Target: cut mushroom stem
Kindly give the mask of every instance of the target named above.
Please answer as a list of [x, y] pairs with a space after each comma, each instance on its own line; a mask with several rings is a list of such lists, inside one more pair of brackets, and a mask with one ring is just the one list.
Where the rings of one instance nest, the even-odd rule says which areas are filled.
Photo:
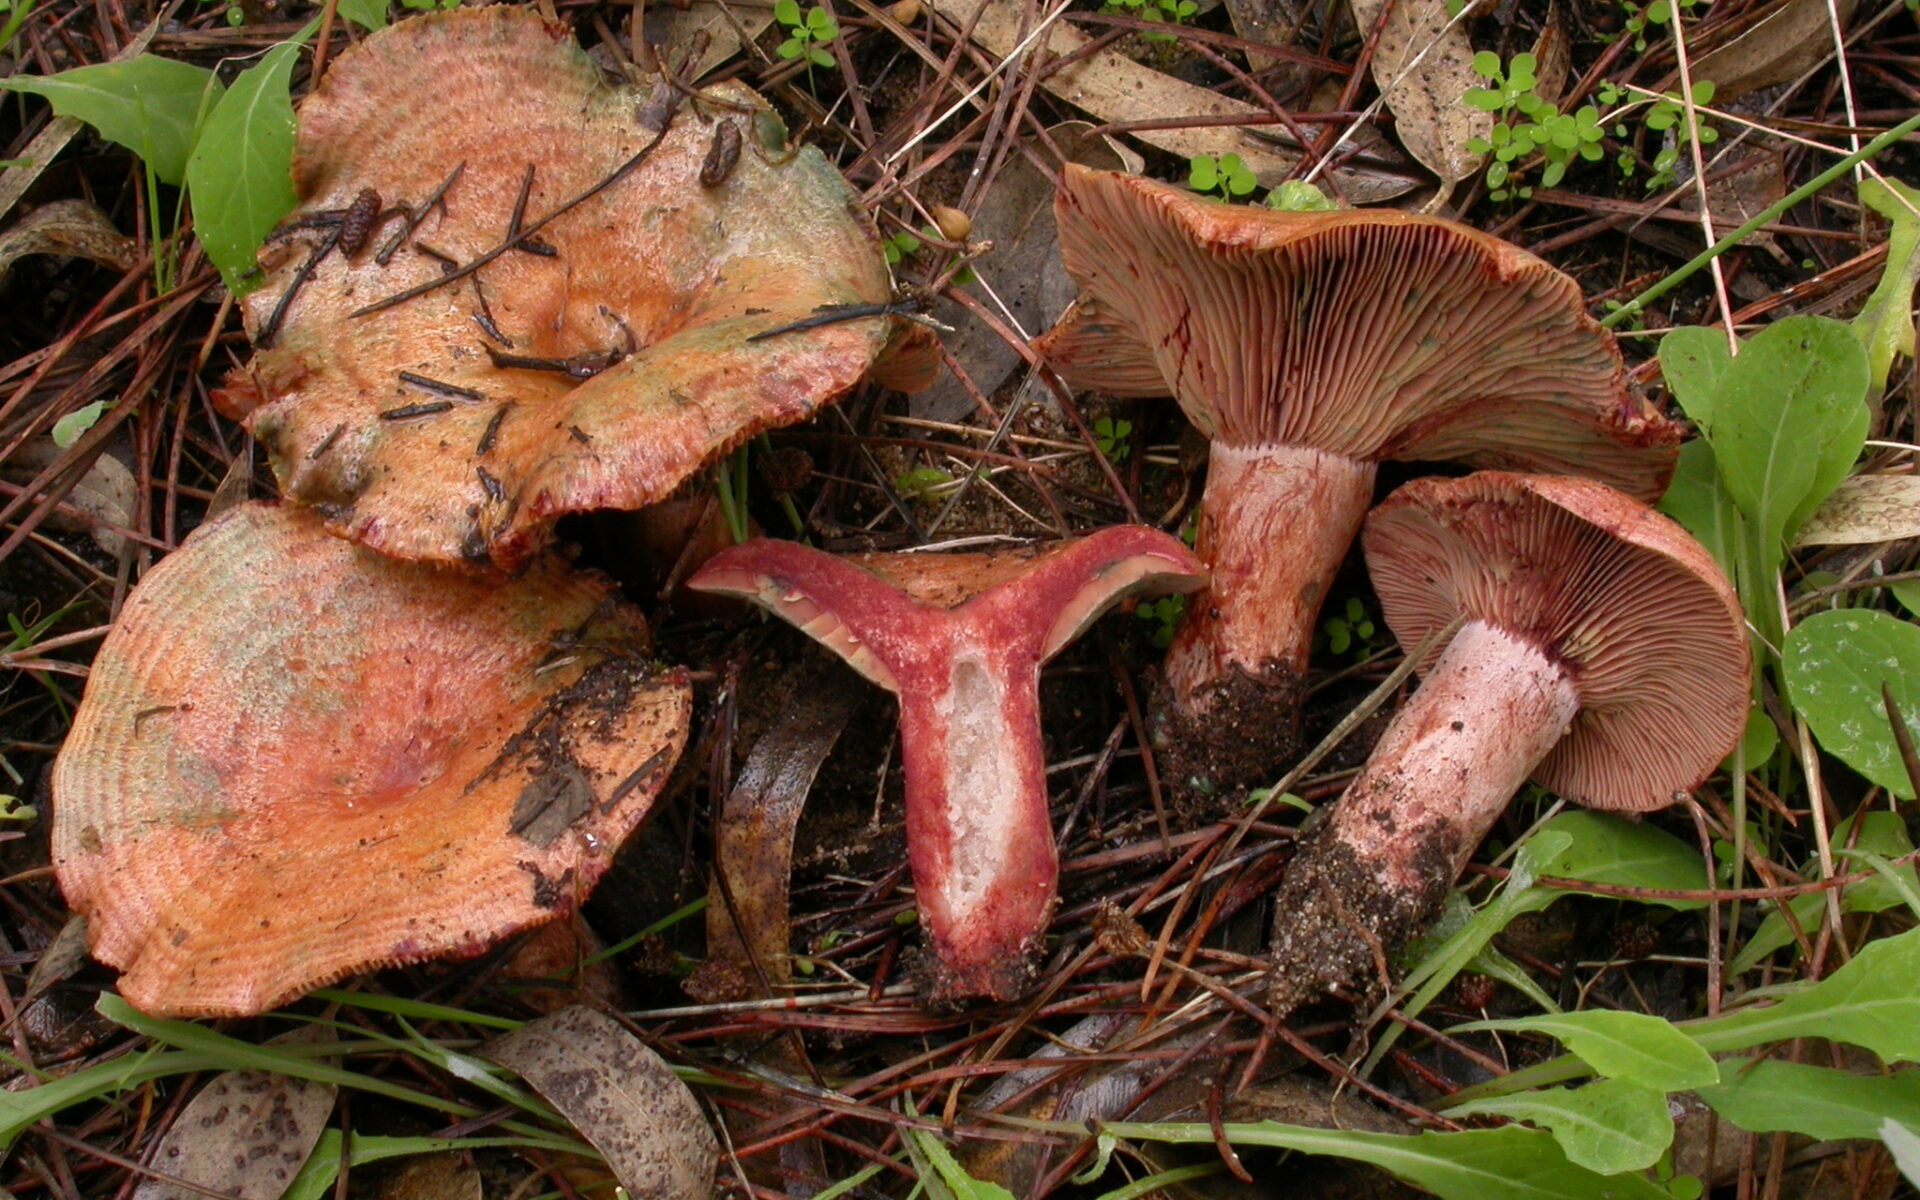
[[1038, 669], [1116, 600], [1139, 591], [1192, 591], [1204, 581], [1198, 561], [1176, 539], [1143, 527], [1118, 527], [1046, 550], [988, 555], [873, 555], [844, 559], [789, 542], [756, 540], [720, 554], [687, 583], [692, 589], [737, 594], [758, 602], [833, 650], [865, 677], [899, 696], [908, 852], [919, 912], [932, 951], [931, 1000], [1017, 997], [1032, 981], [1032, 964], [1054, 907], [1058, 869], [1052, 834], [1038, 704]]
[[[1210, 711], [1222, 682], [1251, 677], [1287, 709], [1297, 706], [1319, 609], [1371, 502], [1376, 463], [1291, 445], [1240, 447], [1216, 444], [1211, 455], [1195, 551], [1210, 570], [1209, 589], [1192, 604], [1169, 649], [1164, 670], [1168, 689], [1181, 712]], [[1265, 596], [1264, 604], [1212, 603], [1214, 597]]]
[[1368, 518], [1364, 544], [1383, 612], [1403, 645], [1415, 645], [1457, 620], [1462, 622], [1340, 799], [1303, 840], [1276, 902], [1274, 1007], [1282, 1016], [1330, 985], [1384, 977], [1389, 954], [1437, 914], [1450, 886], [1509, 800], [1530, 777], [1567, 799], [1593, 807], [1637, 811], [1661, 807], [1705, 777], [1732, 748], [1743, 728], [1750, 677], [1743, 619], [1731, 589], [1710, 556], [1679, 527], [1643, 505], [1589, 480], [1485, 472], [1465, 479], [1416, 481], [1391, 496]]

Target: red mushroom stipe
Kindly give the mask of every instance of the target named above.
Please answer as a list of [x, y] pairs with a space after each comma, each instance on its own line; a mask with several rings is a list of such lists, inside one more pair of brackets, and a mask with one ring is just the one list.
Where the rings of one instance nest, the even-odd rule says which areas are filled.
[[1461, 628], [1424, 668], [1422, 683], [1382, 736], [1364, 769], [1302, 845], [1276, 902], [1274, 1002], [1282, 1013], [1334, 983], [1375, 976], [1381, 957], [1431, 920], [1471, 853], [1527, 778], [1570, 800], [1601, 809], [1641, 811], [1663, 807], [1707, 776], [1738, 741], [1747, 709], [1750, 663], [1742, 612], [1718, 565], [1679, 525], [1627, 497], [1589, 480], [1487, 472], [1456, 480], [1424, 479], [1400, 488], [1367, 518], [1363, 544], [1385, 619], [1409, 649], [1461, 618]]
[[297, 507], [251, 504], [201, 529], [143, 578], [102, 647], [53, 776], [53, 861], [72, 908], [87, 917], [94, 957], [123, 970], [121, 993], [150, 1014], [203, 1016], [256, 1014], [350, 972], [446, 954], [477, 952], [499, 937], [571, 911], [660, 793], [687, 734], [691, 693], [683, 673], [649, 666], [646, 625], [599, 580], [544, 556], [506, 583], [392, 561], [326, 533], [318, 517]]
[[1056, 201], [1063, 259], [1085, 294], [1038, 347], [1072, 384], [1129, 396], [1171, 395], [1213, 445], [1196, 546], [1211, 575], [1170, 648], [1158, 721], [1175, 783], [1226, 788], [1259, 781], [1288, 756], [1317, 613], [1372, 497], [1379, 460], [1457, 460], [1480, 466], [1587, 475], [1651, 502], [1671, 474], [1679, 430], [1630, 393], [1616, 344], [1585, 312], [1574, 281], [1507, 243], [1451, 222], [1390, 211], [1291, 213], [1222, 204], [1146, 179], [1067, 164]]
[[840, 558], [790, 542], [754, 540], [716, 556], [687, 586], [751, 598], [830, 648], [864, 677], [898, 695], [909, 858], [920, 916], [932, 947], [931, 1000], [940, 1004], [975, 997], [1009, 1000], [1032, 982], [1032, 962], [1055, 904], [1058, 866], [1052, 834], [1038, 704], [1038, 669], [1116, 600], [1139, 591], [1191, 591], [1203, 582], [1200, 565], [1180, 541], [1142, 526], [1114, 527], [1051, 548], [986, 554], [880, 554]]
[[[393, 25], [340, 56], [302, 107], [293, 178], [300, 205], [265, 253], [266, 284], [243, 301], [247, 327], [257, 346], [251, 385], [226, 389], [228, 403], [247, 408], [288, 498], [322, 509], [332, 529], [403, 560], [519, 563], [540, 546], [559, 515], [595, 509], [634, 509], [664, 498], [706, 462], [763, 430], [804, 420], [854, 385], [888, 340], [889, 271], [855, 193], [816, 148], [786, 146], [784, 129], [764, 99], [738, 83], [719, 83], [693, 97], [664, 80], [652, 90], [606, 84], [566, 29], [521, 8], [501, 6], [428, 15]], [[366, 197], [383, 206], [362, 222]], [[926, 363], [895, 369], [924, 378]]]

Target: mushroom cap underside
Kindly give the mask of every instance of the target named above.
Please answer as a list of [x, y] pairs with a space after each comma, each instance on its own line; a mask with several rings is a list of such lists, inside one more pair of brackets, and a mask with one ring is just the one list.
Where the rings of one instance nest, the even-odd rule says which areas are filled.
[[659, 794], [687, 734], [691, 694], [682, 671], [654, 669], [644, 658], [646, 626], [601, 580], [542, 557], [509, 582], [392, 561], [326, 533], [316, 516], [292, 506], [249, 504], [204, 527], [145, 576], [104, 643], [54, 773], [53, 862], [70, 904], [88, 918], [94, 956], [123, 970], [122, 993], [156, 1014], [218, 1015], [256, 1013], [355, 970], [480, 949], [499, 937], [571, 909]]
[[688, 588], [741, 596], [759, 603], [834, 651], [870, 681], [898, 693], [903, 672], [928, 667], [949, 648], [945, 638], [964, 625], [971, 636], [1025, 649], [1036, 663], [1050, 659], [1113, 604], [1142, 591], [1188, 592], [1205, 584], [1204, 567], [1180, 540], [1143, 526], [1114, 526], [1065, 542], [984, 552], [833, 555], [792, 542], [758, 538], [719, 554], [687, 581]]
[[[1668, 518], [1594, 481], [1578, 478], [1483, 472], [1461, 479], [1420, 479], [1392, 493], [1368, 518], [1361, 540], [1385, 619], [1403, 645], [1414, 647], [1461, 616], [1525, 637], [1571, 674], [1582, 703], [1568, 733], [1533, 772], [1533, 779], [1559, 794], [1597, 808], [1636, 810], [1660, 807], [1707, 776], [1735, 745], [1744, 727], [1750, 689], [1750, 658], [1742, 611], [1721, 569], [1693, 538]], [[1444, 647], [1434, 647], [1424, 670]]]
[[[251, 373], [266, 402], [252, 417], [288, 496], [323, 509], [333, 528], [402, 559], [519, 563], [540, 545], [557, 515], [596, 508], [636, 508], [663, 497], [708, 460], [764, 429], [805, 420], [855, 383], [888, 339], [885, 316], [833, 321], [753, 340], [836, 307], [882, 304], [891, 296], [888, 270], [853, 191], [815, 148], [786, 149], [784, 130], [764, 100], [738, 83], [717, 84], [697, 103], [671, 90], [606, 85], [566, 32], [526, 10], [497, 7], [410, 18], [342, 55], [301, 109], [295, 170], [299, 220], [324, 222], [269, 249], [267, 283], [243, 302], [248, 329], [260, 343]], [[370, 188], [388, 205], [356, 254], [324, 253], [287, 300], [312, 253], [329, 241], [325, 225]], [[538, 229], [534, 242], [388, 309], [361, 311], [468, 265], [599, 184], [604, 188]]]
[[1298, 445], [1359, 459], [1460, 460], [1479, 467], [1579, 472], [1651, 501], [1672, 472], [1680, 430], [1631, 392], [1615, 339], [1586, 314], [1576, 282], [1516, 247], [1454, 222], [1388, 210], [1282, 213], [1251, 206], [1222, 205], [1156, 181], [1068, 164], [1056, 202], [1063, 260], [1083, 289], [1082, 298], [1037, 346], [1073, 383], [1129, 395], [1173, 395], [1203, 434], [1233, 445]]

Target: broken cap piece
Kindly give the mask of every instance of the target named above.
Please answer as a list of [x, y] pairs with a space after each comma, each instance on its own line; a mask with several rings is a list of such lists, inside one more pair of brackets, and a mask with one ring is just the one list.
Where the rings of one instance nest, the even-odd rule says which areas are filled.
[[1459, 460], [1477, 466], [1588, 475], [1648, 501], [1659, 496], [1672, 469], [1679, 431], [1630, 392], [1616, 343], [1586, 312], [1575, 281], [1507, 243], [1452, 222], [1391, 211], [1282, 212], [1219, 203], [1143, 178], [1067, 164], [1056, 200], [1063, 260], [1085, 294], [1037, 347], [1072, 383], [1129, 395], [1172, 395], [1213, 446], [1196, 547], [1212, 578], [1174, 638], [1166, 666], [1170, 747], [1219, 787], [1258, 781], [1288, 750], [1278, 732], [1292, 724], [1318, 612], [1371, 498], [1378, 460]]
[[[300, 112], [291, 236], [269, 250], [267, 283], [243, 301], [247, 327], [259, 347], [251, 371], [266, 402], [251, 418], [288, 497], [322, 509], [333, 529], [405, 560], [523, 562], [565, 512], [636, 508], [665, 497], [706, 462], [763, 430], [804, 420], [854, 385], [888, 339], [887, 316], [838, 317], [838, 309], [883, 305], [892, 296], [888, 268], [853, 191], [816, 148], [786, 148], [784, 130], [764, 100], [738, 83], [717, 83], [691, 99], [664, 82], [653, 91], [605, 84], [568, 32], [528, 10], [497, 5], [400, 21], [339, 57]], [[333, 237], [363, 194], [384, 205], [353, 255]]]
[[943, 555], [902, 553], [837, 557], [790, 542], [754, 540], [714, 557], [687, 586], [751, 598], [834, 651], [866, 678], [899, 696], [908, 855], [920, 916], [932, 949], [930, 1000], [938, 1004], [976, 997], [1008, 1000], [1026, 991], [1056, 897], [1058, 862], [1053, 840], [1038, 703], [1038, 669], [1120, 597], [1139, 592], [1191, 591], [1204, 581], [1198, 561], [1177, 539], [1144, 527], [1122, 525], [1044, 549]]
[[316, 516], [296, 507], [249, 504], [204, 527], [142, 579], [102, 647], [54, 774], [53, 862], [70, 905], [87, 917], [94, 956], [123, 970], [121, 992], [142, 1010], [161, 1015], [240, 1015], [260, 1012], [353, 971], [482, 949], [497, 938], [572, 910], [661, 791], [687, 734], [691, 694], [683, 673], [647, 664], [645, 624], [600, 580], [543, 557], [506, 583], [390, 560], [327, 533]]
[[1744, 727], [1750, 692], [1750, 659], [1742, 612], [1719, 566], [1677, 523], [1592, 480], [1485, 472], [1458, 480], [1422, 479], [1399, 489], [1368, 517], [1363, 542], [1385, 618], [1408, 651], [1460, 621], [1458, 631], [1429, 654], [1419, 688], [1398, 713], [1327, 819], [1307, 835], [1275, 905], [1276, 1005], [1286, 1010], [1325, 986], [1372, 972], [1381, 947], [1394, 948], [1433, 917], [1473, 850], [1528, 776], [1569, 800], [1597, 808], [1635, 811], [1663, 807], [1705, 778], [1735, 745]]

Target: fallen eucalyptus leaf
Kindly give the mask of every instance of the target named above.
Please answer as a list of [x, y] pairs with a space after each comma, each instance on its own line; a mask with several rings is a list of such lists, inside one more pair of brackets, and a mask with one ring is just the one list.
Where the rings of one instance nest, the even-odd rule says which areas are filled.
[[1873, 544], [1920, 536], [1920, 475], [1867, 474], [1853, 476], [1843, 481], [1808, 517], [1795, 537], [1796, 546], [1823, 545]]
[[[1164, 119], [1171, 115], [1230, 118], [1259, 116], [1264, 110], [1184, 82], [1133, 61], [1117, 49], [1103, 49], [1051, 72], [1042, 84], [1050, 93], [1105, 122], [1116, 124]], [[1200, 126], [1186, 128], [1133, 130], [1128, 135], [1183, 159], [1235, 152], [1263, 186], [1273, 186], [1291, 172], [1300, 155], [1242, 127]], [[1022, 41], [1019, 7], [990, 0], [930, 0], [930, 7], [962, 28], [967, 28], [976, 9], [985, 8], [972, 26], [972, 40], [998, 60], [1011, 55]], [[1356, 204], [1381, 201], [1411, 191], [1420, 181], [1383, 170], [1357, 166], [1331, 171], [1344, 194]], [[1057, 58], [1071, 58], [1088, 47], [1091, 39], [1061, 20], [1034, 41]]]
[[[130, 527], [138, 500], [138, 484], [129, 469], [111, 454], [99, 452], [80, 479], [66, 492], [63, 502], [80, 516], [57, 511], [48, 516], [47, 525], [56, 529], [87, 532], [102, 551], [117, 558], [126, 547], [126, 538], [115, 527]], [[0, 469], [0, 478], [25, 485], [65, 453], [53, 436], [27, 441]], [[73, 433], [76, 438], [100, 415], [92, 403], [65, 418], [84, 418], [81, 429]], [[96, 402], [104, 410], [105, 402]]]
[[[994, 248], [978, 267], [1016, 320], [1031, 333], [1049, 328], [1079, 291], [1059, 260], [1057, 231], [1053, 216], [1054, 180], [1028, 157], [1014, 156], [981, 199], [970, 236], [993, 241]], [[1003, 338], [961, 306], [943, 300], [934, 315], [957, 330], [943, 342], [981, 393], [990, 396], [1024, 360]], [[1141, 159], [1129, 151], [1123, 153], [1112, 139], [1094, 133], [1091, 124], [1075, 121], [1054, 125], [1034, 149], [1053, 166], [1048, 146], [1057, 146], [1068, 160], [1097, 168], [1139, 171]], [[971, 395], [954, 375], [947, 375], [908, 401], [911, 416], [952, 422], [974, 410]]]
[[85, 200], [71, 199], [52, 202], [33, 211], [0, 236], [0, 282], [4, 282], [17, 258], [32, 254], [80, 257], [102, 266], [128, 271], [138, 259], [134, 242], [120, 233], [97, 205]]
[[279, 1200], [323, 1133], [338, 1090], [332, 1085], [261, 1071], [226, 1071], [213, 1078], [177, 1116], [151, 1160], [156, 1170], [195, 1186], [189, 1187], [156, 1177], [145, 1178], [134, 1192], [133, 1200], [203, 1200], [206, 1193], [246, 1200]]
[[610, 1016], [582, 1007], [573, 1007], [536, 1020], [488, 1045], [483, 1056], [516, 1072], [558, 1110], [602, 1154], [629, 1195], [654, 1200], [696, 1200], [710, 1195], [719, 1145], [694, 1096], [659, 1056]]
[[[1743, 15], [1736, 26], [1744, 28], [1729, 41], [1716, 47], [1701, 46], [1691, 64], [1691, 78], [1713, 80], [1716, 102], [1723, 105], [1746, 93], [1796, 79], [1834, 54], [1829, 22], [1837, 20], [1844, 29], [1858, 3], [1854, 0], [1775, 0]], [[1676, 86], [1671, 82], [1660, 87]]]
[[[1472, 67], [1474, 51], [1463, 26], [1450, 20], [1445, 0], [1398, 0], [1386, 17], [1371, 63], [1372, 74], [1397, 122], [1398, 139], [1409, 155], [1443, 180], [1443, 195], [1453, 183], [1477, 173], [1483, 157], [1467, 148], [1470, 140], [1490, 136], [1492, 116], [1466, 103], [1464, 96], [1484, 82]], [[1378, 23], [1390, 0], [1349, 0], [1358, 29], [1370, 32]]]

